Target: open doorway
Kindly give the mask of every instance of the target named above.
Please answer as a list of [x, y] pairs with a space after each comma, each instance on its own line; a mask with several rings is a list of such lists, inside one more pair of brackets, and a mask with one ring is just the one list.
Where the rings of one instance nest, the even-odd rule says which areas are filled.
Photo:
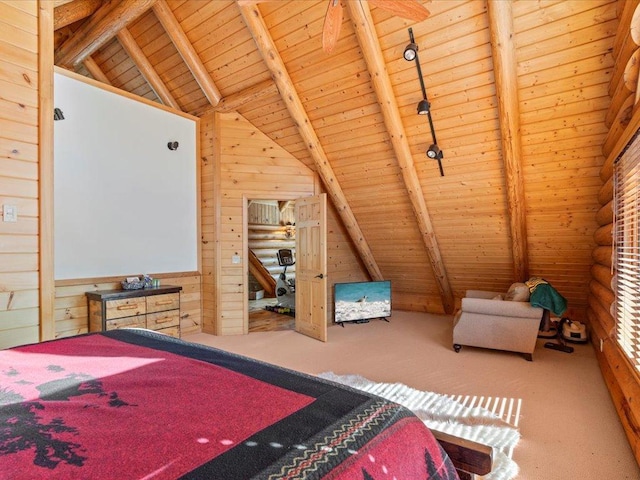
[[295, 202], [291, 200], [279, 200], [251, 199], [247, 202], [247, 257], [249, 261], [248, 286], [248, 333], [281, 330], [293, 330], [295, 326], [295, 264], [287, 261], [285, 252], [290, 251], [294, 263], [296, 254], [295, 227]]

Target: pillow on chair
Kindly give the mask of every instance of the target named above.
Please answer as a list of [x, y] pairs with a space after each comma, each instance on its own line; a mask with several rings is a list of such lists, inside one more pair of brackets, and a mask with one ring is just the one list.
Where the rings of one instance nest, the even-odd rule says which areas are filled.
[[513, 283], [510, 287], [505, 297], [505, 301], [509, 301], [524, 302], [529, 301], [530, 296], [530, 292], [528, 287], [523, 283]]

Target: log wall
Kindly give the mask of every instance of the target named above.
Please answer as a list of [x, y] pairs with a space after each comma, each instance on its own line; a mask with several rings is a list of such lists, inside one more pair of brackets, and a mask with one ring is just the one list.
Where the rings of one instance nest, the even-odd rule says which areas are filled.
[[38, 341], [40, 324], [39, 305], [39, 183], [39, 120], [38, 5], [36, 1], [6, 0], [0, 2], [0, 99], [0, 206], [7, 204], [17, 206], [18, 221], [14, 223], [0, 221], [0, 348]]
[[640, 127], [640, 114], [637, 101], [638, 61], [640, 54], [640, 9], [638, 0], [619, 2], [619, 24], [613, 50], [615, 64], [609, 85], [611, 104], [607, 114], [607, 124], [609, 131], [602, 150], [606, 160], [600, 171], [601, 188], [598, 193], [599, 208], [595, 216], [597, 227], [593, 235], [595, 246], [592, 251], [593, 265], [591, 269], [592, 279], [590, 283], [587, 315], [592, 331], [591, 339], [606, 383], [636, 458], [640, 464], [640, 408], [637, 403], [640, 393], [640, 377], [617, 345], [615, 337], [614, 292], [615, 264], [612, 269], [612, 255], [613, 189], [612, 182], [614, 161], [631, 137]]

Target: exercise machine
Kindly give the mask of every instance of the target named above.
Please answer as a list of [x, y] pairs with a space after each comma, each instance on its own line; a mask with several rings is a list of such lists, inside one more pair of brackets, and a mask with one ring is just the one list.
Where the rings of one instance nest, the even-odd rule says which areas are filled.
[[276, 282], [276, 294], [277, 302], [276, 306], [295, 310], [295, 279], [287, 279], [286, 270], [287, 272], [287, 267], [294, 265], [295, 263], [291, 249], [280, 249], [277, 253], [277, 257], [279, 265], [284, 267], [284, 270], [280, 273]]

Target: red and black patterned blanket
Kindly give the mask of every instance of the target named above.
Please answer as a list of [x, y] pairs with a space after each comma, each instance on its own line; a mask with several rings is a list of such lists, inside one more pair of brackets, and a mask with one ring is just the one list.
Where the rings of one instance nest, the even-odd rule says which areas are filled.
[[408, 410], [380, 398], [310, 376], [207, 347], [192, 344], [147, 331], [119, 330], [68, 338], [0, 351], [0, 478], [23, 479], [225, 479], [456, 479], [455, 469], [427, 428]]

